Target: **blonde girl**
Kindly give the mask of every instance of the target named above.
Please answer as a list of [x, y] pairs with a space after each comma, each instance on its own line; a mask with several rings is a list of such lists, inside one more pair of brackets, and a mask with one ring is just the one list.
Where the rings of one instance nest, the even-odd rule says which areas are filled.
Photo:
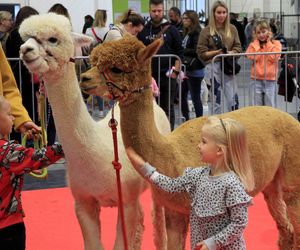
[[248, 221], [248, 208], [252, 198], [246, 193], [254, 189], [254, 183], [250, 163], [246, 139], [246, 132], [243, 126], [238, 122], [229, 118], [221, 119], [211, 116], [202, 127], [201, 140], [199, 146], [200, 157], [202, 162], [206, 162], [208, 166], [193, 168], [187, 168], [182, 176], [175, 178], [170, 178], [156, 171], [156, 168], [147, 163], [131, 148], [127, 148], [127, 154], [133, 165], [138, 172], [151, 183], [163, 190], [170, 193], [179, 192], [187, 192], [191, 200], [190, 220], [191, 226], [191, 250], [198, 250], [218, 249], [229, 250], [239, 250], [246, 249], [243, 233]]
[[[251, 70], [251, 77], [252, 81], [250, 87], [251, 88], [250, 95], [250, 104], [259, 105], [263, 105], [275, 107], [276, 86], [276, 82], [278, 71], [278, 62], [281, 55], [279, 54], [261, 55], [250, 55], [246, 57], [252, 61]], [[257, 21], [254, 25], [253, 34], [254, 40], [249, 45], [245, 53], [271, 52], [281, 52], [281, 42], [272, 39], [272, 33], [271, 28], [269, 24], [266, 20]]]

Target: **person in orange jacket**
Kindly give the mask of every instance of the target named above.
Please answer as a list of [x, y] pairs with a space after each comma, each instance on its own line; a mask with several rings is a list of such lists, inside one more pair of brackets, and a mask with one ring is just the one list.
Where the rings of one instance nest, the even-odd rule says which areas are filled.
[[[276, 83], [278, 72], [278, 62], [280, 58], [281, 54], [280, 53], [276, 54], [272, 54], [266, 55], [267, 54], [257, 55], [248, 55], [247, 58], [252, 60], [251, 73], [251, 78], [252, 80], [251, 85], [252, 91], [250, 91], [251, 95], [250, 102], [255, 105], [259, 105], [270, 106], [275, 107], [275, 103]], [[245, 53], [272, 52], [281, 52], [281, 44], [279, 41], [272, 39], [272, 32], [270, 26], [266, 20], [256, 21], [253, 32], [254, 39], [249, 45]]]

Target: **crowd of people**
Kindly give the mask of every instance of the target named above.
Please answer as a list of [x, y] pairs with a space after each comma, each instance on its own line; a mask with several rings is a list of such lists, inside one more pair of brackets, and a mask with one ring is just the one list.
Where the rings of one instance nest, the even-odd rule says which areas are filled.
[[[212, 58], [217, 55], [229, 53], [239, 53], [245, 51], [256, 37], [254, 30], [257, 24], [253, 17], [249, 22], [244, 17], [244, 23], [238, 22], [238, 14], [231, 12], [223, 1], [216, 1], [213, 5], [206, 23], [200, 23], [198, 13], [192, 10], [186, 10], [183, 14], [178, 7], [171, 7], [167, 12], [167, 17], [165, 17], [164, 3], [160, 0], [150, 0], [149, 5], [149, 19], [147, 20], [138, 13], [129, 9], [115, 21], [113, 26], [108, 27], [106, 10], [99, 9], [95, 11], [94, 15], [86, 15], [82, 32], [94, 39], [90, 48], [76, 49], [75, 56], [88, 56], [93, 48], [103, 42], [122, 38], [127, 33], [135, 36], [146, 45], [150, 44], [154, 39], [163, 39], [164, 43], [158, 52], [159, 55], [174, 55], [182, 61], [185, 67], [181, 69], [179, 61], [173, 56], [170, 61], [165, 56], [152, 59], [152, 77], [160, 87], [159, 95], [155, 98], [166, 113], [170, 120], [171, 128], [175, 127], [175, 106], [179, 101], [179, 92], [178, 79], [181, 78], [181, 112], [185, 121], [190, 119], [190, 113], [189, 98], [193, 105], [196, 117], [203, 116], [203, 107], [201, 95], [203, 91], [203, 79], [205, 79], [204, 83], [210, 85], [214, 82], [213, 94], [215, 99], [213, 112], [217, 114], [226, 111], [237, 110], [239, 106], [238, 88], [231, 75], [224, 74], [221, 69], [221, 61], [216, 59], [212, 80]], [[18, 33], [18, 27], [24, 19], [39, 12], [28, 6], [24, 6], [19, 12], [14, 23], [12, 14], [6, 11], [0, 11], [0, 35], [1, 43], [7, 57], [18, 57], [18, 52], [22, 41]], [[38, 122], [37, 104], [38, 88], [40, 83], [38, 77], [32, 77], [23, 65], [14, 60], [11, 64], [19, 88], [22, 94], [23, 103], [33, 121]], [[56, 140], [55, 126], [50, 105], [47, 103], [47, 120], [50, 145]], [[55, 4], [48, 11], [64, 15], [71, 20], [68, 10], [61, 4]], [[270, 20], [265, 29], [273, 31], [268, 38], [270, 43], [274, 43], [274, 32], [279, 32], [274, 20]], [[101, 119], [105, 115], [104, 104], [109, 107], [100, 97], [95, 97], [99, 112], [98, 115]], [[258, 102], [253, 93], [249, 104], [261, 104], [275, 106], [274, 102]], [[269, 46], [260, 50], [252, 50], [252, 52], [269, 52]], [[254, 93], [257, 89], [254, 82], [250, 88]], [[225, 109], [221, 110], [223, 95], [225, 102]], [[18, 140], [19, 136], [13, 132], [13, 138]], [[185, 75], [180, 75], [181, 70], [185, 70]], [[281, 48], [277, 46], [276, 51], [280, 52]], [[252, 73], [251, 78], [255, 80]]]
[[[106, 10], [97, 9], [94, 16], [88, 15], [84, 16], [85, 21], [82, 32], [93, 38], [92, 47], [74, 51], [74, 55], [89, 54], [94, 47], [103, 42], [120, 39], [126, 34], [135, 36], [147, 46], [158, 38], [164, 41], [156, 54], [163, 55], [173, 55], [177, 57], [156, 57], [152, 59], [152, 80], [154, 96], [170, 120], [171, 129], [175, 128], [175, 105], [179, 95], [177, 78], [182, 78], [181, 108], [185, 121], [190, 119], [188, 103], [189, 93], [194, 107], [196, 117], [203, 116], [203, 106], [201, 98], [201, 87], [204, 76], [214, 83], [215, 113], [221, 113], [221, 92], [224, 92], [226, 103], [226, 111], [238, 109], [237, 87], [231, 75], [224, 74], [221, 69], [222, 60], [217, 60], [213, 66], [211, 61], [216, 55], [238, 53], [246, 49], [247, 52], [281, 52], [281, 43], [273, 39], [278, 30], [272, 22], [252, 20], [244, 26], [238, 21], [236, 13], [230, 13], [226, 4], [222, 1], [215, 1], [212, 6], [206, 27], [200, 24], [198, 14], [193, 10], [187, 10], [182, 14], [176, 6], [168, 10], [168, 19], [164, 16], [165, 10], [163, 0], [149, 0], [149, 18], [147, 23], [142, 15], [130, 9], [126, 10], [118, 19], [110, 29], [107, 25], [107, 15]], [[208, 222], [193, 213], [192, 229], [192, 244], [195, 249], [214, 249], [227, 243], [212, 237], [216, 234], [223, 237], [234, 238], [231, 242], [233, 249], [243, 249], [244, 241], [241, 235], [247, 220], [247, 208], [251, 200], [244, 189], [251, 190], [251, 176], [247, 169], [248, 165], [247, 151], [244, 144], [238, 146], [243, 149], [243, 156], [239, 155], [242, 151], [234, 152], [228, 147], [232, 147], [229, 131], [243, 131], [241, 125], [231, 120], [211, 119], [205, 127], [213, 127], [219, 130], [219, 134], [210, 134], [207, 129], [202, 131], [202, 138], [199, 147], [202, 157], [211, 164], [209, 168], [203, 168], [193, 171], [188, 170], [182, 177], [174, 180], [160, 174], [153, 167], [146, 163], [129, 148], [128, 153], [133, 164], [139, 172], [162, 189], [172, 192], [180, 192], [186, 189], [185, 182], [190, 179], [193, 186], [194, 175], [202, 179], [207, 175], [217, 176], [226, 175], [226, 179], [220, 179], [221, 182], [235, 180], [234, 189], [237, 189], [243, 201], [232, 209], [232, 214], [243, 220], [243, 226], [234, 228], [234, 237], [229, 230], [224, 236], [218, 233], [225, 227], [224, 220], [234, 223], [228, 218], [221, 218], [218, 229], [213, 235], [202, 232], [199, 226]], [[22, 42], [18, 29], [23, 20], [29, 16], [40, 14], [33, 7], [25, 6], [20, 9], [14, 21], [12, 14], [6, 11], [0, 11], [0, 88], [0, 132], [0, 146], [6, 145], [23, 152], [29, 158], [38, 153], [33, 150], [27, 151], [17, 144], [8, 141], [8, 136], [20, 142], [20, 134], [28, 133], [32, 137], [40, 131], [37, 109], [39, 92], [43, 87], [43, 83], [38, 76], [31, 75], [21, 62], [7, 61], [6, 57], [17, 57]], [[251, 76], [253, 93], [252, 104], [275, 106], [276, 67], [280, 55], [268, 55], [268, 63], [265, 65], [265, 56], [247, 56], [252, 62]], [[48, 158], [53, 162], [64, 155], [59, 146], [55, 143], [56, 139], [55, 126], [50, 104], [47, 103]], [[22, 237], [9, 242], [0, 236], [0, 246], [21, 243], [17, 249], [24, 249], [25, 234], [23, 222], [19, 217], [11, 223], [4, 221], [2, 211], [0, 217], [0, 234], [12, 226], [19, 226], [11, 229]], [[48, 11], [66, 16], [71, 20], [68, 10], [61, 4], [55, 4]], [[12, 172], [21, 176], [24, 172], [24, 162], [20, 162]], [[238, 164], [231, 162], [224, 164], [228, 152], [237, 156], [230, 155], [228, 159], [242, 158]], [[104, 115], [103, 99], [97, 97], [100, 115]], [[14, 184], [13, 190], [20, 190], [13, 194], [19, 201], [21, 185]], [[28, 160], [26, 164], [38, 169], [42, 165]], [[182, 77], [180, 60], [184, 63], [186, 71]], [[241, 137], [240, 143], [244, 141], [244, 133], [237, 132]], [[12, 134], [10, 129], [13, 124], [15, 132]], [[213, 80], [211, 74], [212, 66], [214, 69]], [[38, 156], [44, 158], [46, 151]], [[18, 209], [19, 216], [22, 210], [21, 205]], [[7, 206], [11, 205], [7, 195]], [[191, 195], [195, 195], [188, 189]]]

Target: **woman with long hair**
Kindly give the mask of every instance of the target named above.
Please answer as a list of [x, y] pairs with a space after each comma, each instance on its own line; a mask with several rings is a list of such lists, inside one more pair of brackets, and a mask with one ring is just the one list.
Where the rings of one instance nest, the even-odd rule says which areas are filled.
[[[14, 74], [15, 79], [22, 96], [22, 100], [23, 104], [32, 120], [37, 123], [38, 119], [37, 106], [37, 100], [36, 93], [38, 93], [39, 85], [34, 83], [38, 83], [38, 81], [33, 81], [32, 75], [24, 65], [23, 62], [19, 63], [19, 61], [11, 61], [10, 64]], [[7, 39], [6, 48], [6, 56], [9, 58], [19, 58], [19, 52], [20, 48], [23, 43], [22, 39], [19, 33], [19, 28], [21, 24], [24, 20], [32, 15], [39, 15], [38, 11], [33, 8], [29, 6], [23, 6], [19, 11], [16, 18], [13, 28], [10, 33]], [[10, 138], [21, 142], [21, 135], [13, 131]]]
[[115, 25], [113, 27], [107, 34], [104, 40], [107, 41], [120, 39], [126, 34], [130, 34], [134, 36], [138, 36], [136, 35], [144, 28], [145, 22], [144, 18], [141, 15], [130, 9], [128, 9], [125, 13], [118, 18]]
[[[233, 53], [240, 53], [242, 50], [237, 30], [234, 25], [230, 24], [227, 5], [222, 1], [215, 1], [212, 7], [208, 25], [205, 27], [200, 34], [197, 50], [197, 55], [206, 63], [206, 70], [209, 75], [211, 72], [211, 64], [213, 57], [220, 54]], [[213, 75], [215, 79], [214, 82], [214, 92], [216, 99], [214, 110], [214, 113], [221, 113], [221, 89], [223, 89], [226, 103], [225, 111], [230, 111], [238, 108], [237, 105], [237, 95], [236, 97], [237, 87], [233, 81], [233, 76], [224, 74], [221, 69], [221, 61], [217, 60], [213, 66], [214, 70]]]
[[187, 79], [184, 80], [182, 84], [182, 113], [186, 120], [189, 120], [188, 103], [187, 98], [189, 90], [190, 92], [192, 101], [195, 109], [196, 117], [203, 116], [203, 108], [201, 98], [201, 83], [204, 76], [204, 66], [202, 62], [198, 58], [196, 51], [199, 36], [201, 29], [199, 21], [199, 16], [194, 10], [188, 10], [183, 13], [183, 34], [184, 36], [182, 44], [184, 56], [184, 60], [186, 68], [186, 73]]

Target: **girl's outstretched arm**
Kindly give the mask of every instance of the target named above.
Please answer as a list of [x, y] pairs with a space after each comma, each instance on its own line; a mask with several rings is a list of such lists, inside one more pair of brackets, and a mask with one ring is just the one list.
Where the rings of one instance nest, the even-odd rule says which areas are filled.
[[145, 164], [146, 163], [142, 157], [137, 154], [135, 150], [131, 147], [127, 147], [126, 150], [127, 155], [132, 164], [138, 173], [140, 173], [144, 178], [145, 176], [145, 174], [143, 170], [142, 172], [143, 167]]
[[135, 150], [130, 147], [129, 146], [126, 150], [127, 155], [132, 164], [138, 173], [148, 180], [149, 182], [154, 184], [155, 185], [159, 188], [167, 192], [173, 193], [176, 192], [181, 192], [186, 191], [185, 184], [187, 183], [186, 178], [186, 176], [182, 176], [175, 178], [171, 178], [157, 172], [155, 167], [151, 166], [149, 163], [145, 162], [145, 160], [135, 152]]

